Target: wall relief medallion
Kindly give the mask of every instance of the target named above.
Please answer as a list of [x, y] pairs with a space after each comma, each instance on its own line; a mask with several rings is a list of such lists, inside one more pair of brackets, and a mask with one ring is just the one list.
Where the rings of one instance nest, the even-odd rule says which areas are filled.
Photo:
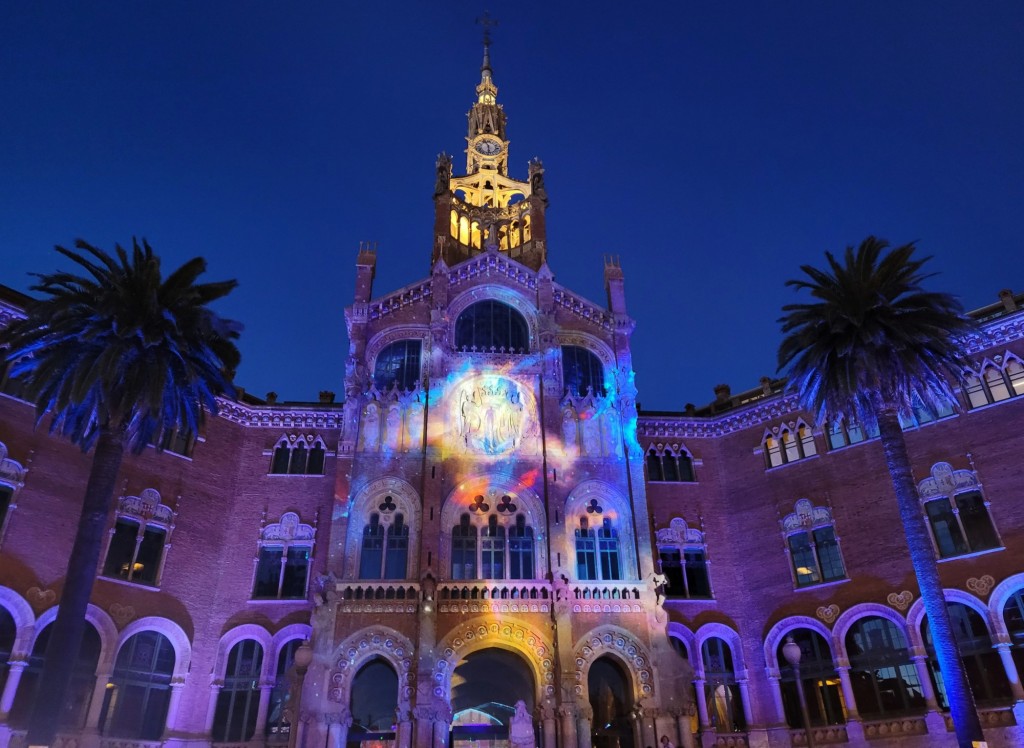
[[536, 408], [533, 394], [527, 387], [508, 377], [496, 374], [481, 374], [465, 379], [454, 387], [449, 396], [450, 433], [456, 442], [455, 446], [464, 451], [482, 455], [497, 456], [517, 451], [522, 445], [524, 436], [535, 432]]
[[915, 597], [912, 592], [908, 590], [905, 590], [899, 593], [890, 593], [886, 598], [888, 603], [895, 608], [901, 611], [905, 611], [909, 607]]
[[995, 579], [990, 575], [987, 574], [980, 577], [973, 577], [968, 579], [966, 583], [967, 589], [980, 597], [986, 596], [995, 585]]
[[817, 607], [816, 614], [818, 618], [827, 624], [831, 625], [836, 620], [840, 613], [840, 609], [838, 605], [833, 604], [828, 606]]

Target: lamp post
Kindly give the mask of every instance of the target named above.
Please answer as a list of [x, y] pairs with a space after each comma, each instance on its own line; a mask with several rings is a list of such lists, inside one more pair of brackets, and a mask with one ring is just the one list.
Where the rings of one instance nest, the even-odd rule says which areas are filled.
[[294, 653], [293, 660], [296, 675], [296, 679], [293, 686], [292, 711], [291, 723], [289, 727], [289, 733], [288, 748], [296, 748], [300, 717], [301, 699], [304, 681], [307, 670], [313, 659], [313, 651], [307, 639], [301, 643]]
[[811, 728], [808, 708], [800, 670], [800, 665], [802, 654], [801, 648], [790, 634], [783, 647], [783, 654], [786, 660], [794, 670], [798, 696], [806, 739], [806, 745], [810, 748], [814, 748], [813, 734]]

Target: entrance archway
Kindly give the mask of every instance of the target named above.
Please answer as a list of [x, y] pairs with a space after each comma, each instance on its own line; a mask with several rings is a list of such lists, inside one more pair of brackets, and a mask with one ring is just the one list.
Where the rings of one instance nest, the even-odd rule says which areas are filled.
[[391, 664], [379, 657], [366, 662], [359, 670], [352, 681], [350, 711], [353, 721], [348, 733], [348, 745], [370, 742], [374, 745], [394, 745], [396, 731], [399, 679]]
[[452, 748], [507, 748], [510, 722], [517, 701], [524, 700], [528, 714], [533, 714], [537, 689], [530, 665], [522, 656], [509, 650], [491, 647], [472, 652], [459, 662], [452, 675], [451, 703], [453, 714], [451, 741]]
[[634, 732], [630, 714], [632, 703], [632, 690], [627, 672], [613, 657], [603, 656], [594, 661], [589, 670], [588, 679], [588, 688], [590, 705], [593, 712], [591, 741], [594, 748], [634, 748]]

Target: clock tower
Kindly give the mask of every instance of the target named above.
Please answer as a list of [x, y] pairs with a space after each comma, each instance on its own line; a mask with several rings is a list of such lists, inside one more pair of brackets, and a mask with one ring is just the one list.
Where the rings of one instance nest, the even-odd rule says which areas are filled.
[[504, 254], [535, 270], [539, 269], [546, 260], [544, 212], [547, 206], [543, 164], [536, 158], [529, 162], [527, 181], [520, 181], [510, 177], [508, 167], [509, 143], [506, 132], [507, 119], [503, 108], [497, 101], [498, 88], [494, 82], [490, 59], [491, 40], [485, 26], [483, 59], [480, 82], [476, 87], [476, 98], [468, 115], [466, 174], [453, 176], [452, 158], [443, 152], [438, 158], [435, 191], [435, 242], [431, 264], [442, 258], [449, 266], [490, 249]]

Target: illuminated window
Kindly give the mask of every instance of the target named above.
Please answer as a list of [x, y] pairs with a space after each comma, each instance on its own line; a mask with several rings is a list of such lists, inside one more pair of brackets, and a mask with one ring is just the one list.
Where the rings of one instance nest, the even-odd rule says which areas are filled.
[[989, 513], [988, 504], [981, 491], [981, 487], [974, 472], [969, 470], [955, 470], [947, 463], [939, 462], [932, 467], [931, 476], [920, 483], [918, 489], [939, 555], [943, 558], [948, 558], [1000, 547], [1000, 542]]
[[[1007, 704], [1012, 702], [1012, 694], [999, 654], [994, 648], [992, 639], [984, 620], [978, 612], [962, 603], [948, 601], [947, 605], [953, 630], [969, 685], [976, 701], [981, 705]], [[922, 636], [929, 659], [929, 670], [940, 706], [944, 709], [950, 708], [948, 698], [938, 663], [927, 617], [922, 622]]]
[[145, 489], [139, 497], [127, 496], [119, 501], [115, 523], [112, 529], [101, 576], [152, 586], [159, 586], [164, 557], [164, 551], [173, 530], [174, 512], [168, 507], [162, 504], [159, 493], [153, 489]]
[[570, 395], [585, 396], [589, 393], [602, 396], [606, 395], [603, 366], [599, 358], [593, 353], [585, 348], [577, 346], [561, 346], [562, 362], [563, 385]]
[[401, 390], [406, 391], [414, 389], [420, 380], [421, 340], [401, 340], [387, 346], [377, 355], [374, 368], [374, 386], [382, 392], [396, 386]]
[[677, 517], [671, 520], [669, 527], [657, 530], [656, 537], [661, 573], [666, 579], [664, 593], [667, 598], [695, 598], [706, 599], [712, 597], [704, 532], [699, 529], [689, 527], [683, 518]]
[[106, 691], [100, 719], [100, 731], [104, 735], [141, 740], [159, 740], [164, 732], [171, 693], [171, 683], [175, 662], [175, 654], [170, 641], [161, 633], [154, 631], [144, 631], [134, 635], [125, 642], [118, 653], [113, 673]]
[[296, 638], [289, 641], [282, 647], [278, 655], [275, 681], [271, 692], [265, 731], [268, 743], [279, 742], [285, 742], [290, 731], [290, 724], [288, 720], [287, 703], [290, 695], [292, 682], [289, 676], [294, 663], [294, 653], [302, 643], [301, 639]]
[[729, 645], [721, 638], [711, 637], [702, 644], [701, 651], [705, 680], [705, 694], [711, 723], [718, 733], [745, 731], [746, 725], [741, 692], [736, 678], [732, 654]]
[[649, 482], [695, 482], [695, 477], [692, 458], [684, 448], [678, 445], [665, 445], [659, 444], [649, 447], [646, 462]]
[[590, 528], [587, 518], [580, 518], [580, 526], [575, 532], [575, 546], [577, 561], [577, 579], [587, 581], [606, 580], [606, 581], [621, 579], [620, 551], [618, 530], [614, 528], [610, 519], [603, 519], [602, 524], [596, 531]]
[[315, 531], [311, 525], [300, 523], [298, 515], [292, 512], [282, 515], [280, 522], [265, 526], [262, 530], [253, 593], [253, 599], [305, 599]]
[[850, 678], [857, 708], [863, 717], [870, 719], [893, 715], [923, 713], [927, 707], [922, 688], [905, 635], [892, 621], [876, 616], [870, 616], [856, 621], [847, 634], [845, 644], [850, 664]]
[[1008, 351], [1002, 358], [1001, 366], [991, 362], [986, 363], [979, 372], [965, 372], [964, 393], [970, 409], [1009, 399], [1024, 394], [1024, 362]]
[[797, 587], [806, 587], [847, 578], [830, 508], [821, 506], [813, 506], [808, 499], [799, 499], [795, 505], [795, 511], [782, 520], [794, 581]]
[[[800, 671], [811, 724], [817, 726], [845, 724], [845, 706], [839, 678], [828, 642], [818, 632], [805, 628], [797, 628], [788, 633], [801, 650]], [[786, 644], [784, 640], [779, 643], [776, 655], [780, 671], [780, 684], [786, 718], [789, 727], [797, 729], [802, 727], [801, 709], [794, 668], [787, 663], [783, 650]]]
[[271, 460], [270, 474], [279, 475], [322, 475], [324, 471], [326, 448], [322, 438], [311, 435], [305, 436], [283, 436], [274, 447]]
[[257, 641], [249, 639], [236, 643], [230, 651], [222, 686], [218, 694], [212, 732], [213, 742], [241, 742], [250, 740], [255, 733], [260, 691], [260, 679], [264, 649]]
[[[70, 683], [60, 712], [59, 723], [62, 728], [80, 728], [84, 726], [96, 679], [96, 672], [101, 650], [101, 639], [95, 627], [87, 622]], [[20, 679], [8, 720], [11, 725], [17, 727], [27, 726], [33, 704], [36, 699], [48, 645], [53, 629], [52, 622], [40, 631], [34, 643], [30, 657]]]
[[[401, 513], [397, 513], [392, 517], [386, 513], [382, 524], [381, 515], [375, 512], [370, 515], [370, 520], [363, 532], [359, 575], [359, 579], [403, 579], [407, 577], [408, 536], [409, 530]], [[391, 497], [386, 497], [384, 504], [394, 506]]]
[[464, 513], [452, 531], [451, 579], [535, 579], [535, 550], [534, 530], [528, 523], [525, 514], [518, 512], [518, 507], [510, 496], [502, 496], [499, 502], [486, 502], [483, 496], [477, 496], [471, 506], [473, 516]]
[[455, 326], [455, 348], [464, 351], [522, 353], [529, 352], [529, 330], [525, 318], [517, 311], [506, 304], [493, 300], [484, 300], [473, 304], [464, 310], [457, 319]]
[[801, 420], [794, 424], [778, 427], [766, 433], [762, 445], [766, 463], [766, 467], [770, 468], [797, 461], [816, 454], [816, 447], [812, 429]]

